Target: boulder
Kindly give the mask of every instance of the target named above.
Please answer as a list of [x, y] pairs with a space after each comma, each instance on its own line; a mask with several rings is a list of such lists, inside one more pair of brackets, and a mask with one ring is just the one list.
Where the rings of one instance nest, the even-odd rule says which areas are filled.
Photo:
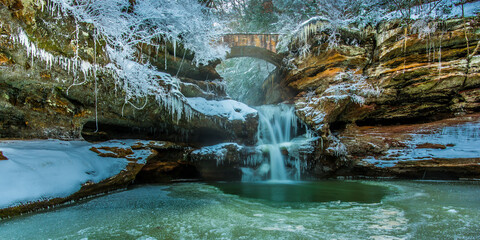
[[147, 147], [153, 150], [154, 154], [138, 174], [135, 180], [135, 183], [162, 183], [176, 181], [194, 181], [200, 179], [200, 175], [197, 168], [187, 160], [188, 153], [192, 151], [192, 147], [179, 143], [160, 141], [148, 141]]
[[208, 146], [192, 151], [187, 158], [198, 170], [200, 175], [203, 180], [232, 180], [237, 181], [241, 180], [242, 174], [241, 167], [255, 167], [260, 164], [260, 162], [254, 161], [250, 161], [250, 159], [255, 159], [255, 155], [258, 154], [257, 150], [253, 147], [248, 147], [242, 146], [236, 143], [224, 143], [211, 146]]

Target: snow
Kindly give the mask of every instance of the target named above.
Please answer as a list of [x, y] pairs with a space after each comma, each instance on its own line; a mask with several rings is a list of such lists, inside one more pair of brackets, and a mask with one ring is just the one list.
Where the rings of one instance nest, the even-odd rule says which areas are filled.
[[[379, 167], [392, 167], [400, 161], [430, 160], [434, 158], [452, 159], [463, 158], [480, 158], [480, 122], [472, 122], [470, 123], [445, 127], [434, 133], [429, 134], [419, 133], [411, 135], [411, 139], [406, 142], [405, 143], [410, 147], [405, 149], [390, 149], [385, 157], [378, 158], [370, 157], [362, 160], [365, 162], [373, 164]], [[444, 145], [446, 149], [421, 148], [417, 148], [418, 145], [427, 143]]]
[[189, 105], [195, 110], [203, 114], [210, 116], [215, 116], [224, 117], [230, 120], [240, 120], [245, 121], [248, 115], [258, 114], [256, 110], [240, 102], [232, 100], [208, 100], [198, 97], [193, 98], [186, 98]]
[[[480, 1], [476, 1], [478, 2], [473, 2], [464, 4], [464, 15], [465, 17], [469, 17], [476, 16], [477, 13], [480, 12]], [[448, 18], [462, 17], [462, 8], [460, 4], [459, 6], [452, 7], [452, 10], [450, 14], [448, 14]]]
[[194, 160], [202, 157], [203, 156], [209, 156], [207, 155], [213, 156], [216, 161], [216, 165], [218, 166], [222, 164], [226, 159], [228, 151], [227, 146], [233, 146], [239, 151], [243, 149], [243, 147], [236, 143], [220, 143], [222, 144], [218, 144], [210, 146], [203, 147], [200, 149], [196, 150], [191, 153]]
[[[410, 19], [416, 20], [423, 19], [435, 19], [439, 18], [444, 19], [448, 19], [462, 17], [462, 4], [456, 6], [453, 4], [460, 3], [460, 1], [442, 0], [438, 6], [427, 14], [424, 9], [429, 9], [429, 3], [419, 6], [413, 7], [412, 12]], [[480, 12], [480, 1], [468, 3], [463, 4], [464, 14], [465, 17], [469, 17], [476, 16], [477, 13]], [[402, 17], [402, 11], [404, 14], [408, 11], [404, 10], [399, 10], [388, 13], [382, 19], [388, 20], [400, 18]], [[451, 10], [445, 14], [442, 8], [447, 8]]]
[[[408, 142], [411, 148], [406, 151], [403, 151], [401, 156], [397, 157], [401, 160], [422, 160], [434, 158], [445, 158], [449, 159], [458, 158], [480, 158], [480, 122], [476, 122], [455, 126], [445, 127], [438, 132], [433, 134], [413, 134], [412, 139]], [[440, 144], [446, 146], [446, 149], [416, 148], [416, 146], [425, 143]], [[394, 154], [398, 152], [398, 150], [390, 150], [389, 153]]]
[[227, 150], [225, 147], [227, 146], [234, 145], [237, 149], [241, 149], [242, 147], [236, 143], [220, 143], [222, 144], [218, 144], [210, 146], [203, 147], [200, 149], [193, 151], [192, 154], [200, 155], [217, 154], [223, 153], [226, 154]]
[[[229, 47], [213, 43], [220, 37], [224, 29], [215, 16], [208, 14], [210, 10], [195, 0], [136, 0], [134, 6], [127, 0], [52, 0], [47, 2], [41, 1], [41, 9], [59, 19], [73, 16], [75, 23], [75, 32], [69, 33], [75, 48], [75, 56], [71, 58], [56, 56], [34, 44], [20, 27], [11, 35], [12, 41], [25, 47], [32, 62], [36, 58], [45, 62], [49, 70], [54, 63], [74, 75], [71, 87], [91, 81], [96, 81], [97, 70], [114, 76], [115, 91], [125, 92], [125, 103], [137, 109], [142, 109], [146, 104], [147, 96], [154, 96], [157, 102], [171, 113], [172, 118], [178, 122], [183, 116], [189, 121], [192, 117], [190, 109], [184, 104], [186, 100], [179, 90], [178, 79], [166, 73], [160, 72], [145, 59], [138, 60], [138, 46], [144, 44], [154, 47], [158, 53], [160, 49], [167, 52], [167, 42], [172, 43], [175, 53], [177, 49], [177, 42], [182, 42], [183, 46], [194, 53], [194, 63], [207, 65], [210, 60], [225, 58]], [[79, 40], [80, 23], [87, 23], [93, 26], [95, 47], [103, 45], [98, 42], [104, 42], [103, 50], [107, 53], [110, 63], [104, 66], [81, 59], [78, 54], [78, 49], [83, 47]], [[84, 80], [78, 80], [82, 73]]]
[[[0, 150], [10, 160], [0, 161], [0, 208], [10, 207], [23, 203], [60, 197], [66, 197], [78, 191], [84, 183], [89, 182], [97, 183], [117, 174], [127, 166], [128, 160], [121, 158], [100, 157], [95, 152], [88, 150], [92, 147], [117, 147], [126, 148], [135, 141], [111, 141], [99, 144], [93, 144], [82, 141], [36, 140], [23, 141], [17, 140], [0, 141]], [[142, 162], [151, 154], [147, 150], [136, 151], [128, 158], [143, 158], [138, 162]]]

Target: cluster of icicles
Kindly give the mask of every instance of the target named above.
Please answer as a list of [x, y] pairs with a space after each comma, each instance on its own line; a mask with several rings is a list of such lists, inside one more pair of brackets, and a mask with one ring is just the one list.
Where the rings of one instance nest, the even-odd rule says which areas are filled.
[[[11, 41], [15, 44], [23, 45], [26, 49], [27, 55], [32, 62], [36, 59], [43, 61], [46, 65], [47, 70], [51, 70], [53, 66], [57, 66], [73, 75], [73, 81], [71, 85], [67, 90], [74, 86], [83, 84], [89, 81], [95, 81], [95, 87], [97, 84], [96, 74], [102, 73], [113, 77], [116, 90], [121, 89], [125, 94], [125, 105], [128, 104], [137, 109], [142, 109], [147, 105], [149, 96], [154, 97], [156, 102], [170, 113], [174, 121], [178, 123], [182, 118], [188, 121], [205, 115], [200, 114], [189, 105], [186, 99], [180, 91], [179, 79], [166, 73], [157, 71], [147, 64], [143, 64], [126, 59], [115, 52], [116, 50], [107, 45], [104, 49], [108, 56], [111, 62], [104, 66], [94, 63], [81, 59], [78, 55], [78, 39], [79, 27], [77, 22], [74, 40], [77, 44], [74, 57], [66, 57], [52, 54], [46, 50], [41, 48], [31, 41], [25, 31], [20, 27], [17, 28], [15, 33], [10, 36]], [[52, 1], [39, 1], [40, 5], [42, 11], [46, 10], [51, 12], [53, 16], [55, 11], [59, 16], [66, 15], [60, 5]], [[142, 102], [142, 106], [138, 106], [133, 103], [134, 99], [139, 99], [135, 102]], [[97, 44], [98, 36], [94, 36], [95, 48]], [[62, 79], [56, 79], [65, 83], [68, 80]], [[176, 50], [176, 42], [174, 42], [174, 49]], [[95, 89], [95, 95], [97, 95], [97, 89]], [[162, 81], [162, 85], [157, 83]]]

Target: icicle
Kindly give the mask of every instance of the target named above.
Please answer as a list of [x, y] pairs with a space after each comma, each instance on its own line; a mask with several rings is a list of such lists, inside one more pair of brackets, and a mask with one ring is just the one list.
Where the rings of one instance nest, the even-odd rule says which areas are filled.
[[174, 55], [174, 61], [176, 61], [176, 48], [177, 42], [176, 44], [176, 40], [174, 37], [173, 41]]
[[[96, 128], [95, 132], [98, 132], [99, 128], [98, 123], [98, 94], [97, 81], [97, 77], [96, 68], [94, 68], [93, 75], [95, 83], [95, 90], [94, 88], [95, 94], [95, 120]], [[94, 34], [94, 63], [95, 67], [97, 63], [96, 60], [96, 56], [97, 52], [96, 50], [97, 34], [95, 29]]]
[[441, 74], [442, 64], [441, 60], [442, 54], [441, 50], [442, 46], [443, 30], [440, 36], [439, 51], [438, 57], [439, 59], [439, 65], [438, 67], [439, 75]]
[[164, 49], [165, 53], [164, 54], [165, 66], [165, 70], [167, 70], [167, 43], [165, 39], [165, 44]]

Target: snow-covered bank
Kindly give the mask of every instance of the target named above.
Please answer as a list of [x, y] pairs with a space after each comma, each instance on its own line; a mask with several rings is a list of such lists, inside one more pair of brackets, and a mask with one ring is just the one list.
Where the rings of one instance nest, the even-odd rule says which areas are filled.
[[[9, 160], [0, 161], [0, 209], [24, 203], [45, 200], [60, 197], [66, 197], [80, 190], [84, 183], [96, 183], [118, 174], [125, 169], [129, 162], [126, 158], [102, 157], [90, 148], [95, 147], [99, 153], [107, 154], [110, 148], [129, 148], [134, 143], [139, 142], [133, 140], [121, 141], [113, 141], [97, 144], [93, 144], [82, 141], [37, 140], [23, 141], [0, 141], [0, 150]], [[129, 158], [141, 161], [151, 154], [146, 150], [135, 150], [132, 154], [127, 154]]]
[[478, 120], [473, 122], [469, 122], [457, 125], [444, 127], [430, 132], [427, 130], [410, 134], [410, 138], [404, 142], [405, 148], [393, 148], [388, 150], [385, 156], [375, 157], [371, 156], [362, 160], [368, 163], [373, 164], [378, 167], [393, 167], [398, 163], [404, 161], [414, 161], [438, 159], [455, 159], [480, 158], [480, 121]]

